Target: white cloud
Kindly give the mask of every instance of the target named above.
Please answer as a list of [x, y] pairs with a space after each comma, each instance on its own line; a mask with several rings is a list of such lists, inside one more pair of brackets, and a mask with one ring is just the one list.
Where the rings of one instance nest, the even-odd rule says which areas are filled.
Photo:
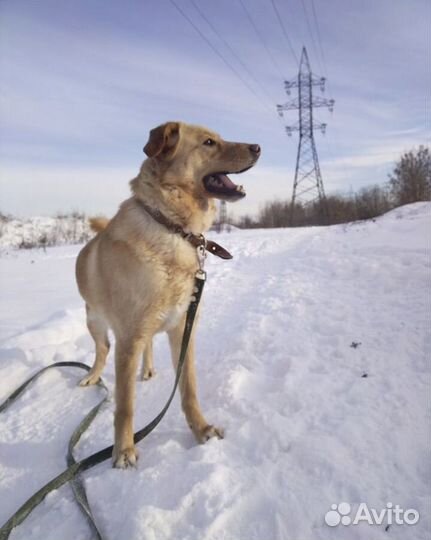
[[14, 167], [1, 167], [0, 172], [0, 187], [1, 211], [19, 216], [52, 215], [60, 211], [78, 210], [91, 214], [104, 214], [113, 215], [122, 201], [129, 197], [130, 193], [128, 183], [138, 172], [138, 168], [133, 169], [123, 168], [119, 169], [93, 168], [56, 168], [16, 166]]
[[[290, 197], [296, 156], [297, 138], [287, 139], [268, 99], [264, 108], [176, 12], [155, 0], [128, 10], [109, 2], [100, 18], [84, 3], [67, 3], [63, 0], [50, 0], [37, 8], [23, 1], [2, 4], [2, 34], [0, 38], [0, 66], [3, 84], [0, 97], [3, 130], [0, 151], [3, 164], [1, 185], [3, 210], [27, 214], [77, 208], [111, 212], [127, 194], [127, 181], [138, 167], [148, 130], [164, 120], [175, 119], [208, 125], [229, 139], [261, 143], [263, 154], [259, 165], [243, 178], [249, 196], [242, 202], [230, 207], [236, 214], [257, 210], [264, 200]], [[386, 173], [401, 152], [426, 141], [422, 56], [417, 54], [423, 44], [423, 20], [415, 28], [398, 28], [403, 20], [420, 20], [421, 1], [393, 7], [388, 0], [379, 5], [368, 0], [368, 9], [338, 0], [320, 11], [332, 92], [335, 88], [336, 108], [331, 118], [325, 110], [315, 111], [316, 120], [328, 121], [327, 139], [316, 138], [326, 192], [386, 181]], [[274, 98], [274, 103], [286, 100], [281, 79], [274, 76], [269, 60], [238, 5], [224, 1], [206, 6], [208, 16]], [[249, 6], [273, 51], [286, 68], [288, 77], [294, 77], [296, 70], [286, 52], [277, 22], [258, 1]], [[296, 19], [293, 36], [296, 45], [309, 41], [301, 7], [293, 3], [289, 12]], [[99, 178], [103, 177], [110, 188], [101, 193]], [[292, 111], [285, 123], [297, 122], [296, 112]], [[315, 73], [320, 68], [308, 49]], [[152, 19], [138, 19], [151, 9]]]
[[[210, 61], [204, 62], [172, 47], [170, 43], [148, 44], [131, 40], [126, 42], [112, 35], [74, 33], [56, 29], [39, 21], [19, 20], [19, 33], [11, 32], [1, 54], [1, 64], [4, 82], [0, 104], [4, 124], [48, 136], [87, 140], [120, 133], [142, 130], [143, 123], [151, 126], [162, 119], [181, 119], [177, 116], [185, 115], [195, 121], [202, 116], [202, 110], [209, 107], [214, 112], [225, 115], [235, 111], [236, 118], [248, 122], [251, 110], [255, 121], [262, 117], [267, 118], [273, 104], [267, 105], [266, 113], [262, 105], [217, 59], [210, 56]], [[28, 51], [32, 53], [29, 60]]]
[[[52, 215], [59, 211], [76, 210], [83, 211], [89, 214], [100, 214], [113, 215], [122, 201], [130, 196], [128, 181], [138, 173], [138, 167], [113, 169], [101, 168], [48, 168], [41, 166], [25, 167], [1, 167], [0, 172], [0, 198], [2, 202], [1, 211], [18, 215]], [[257, 212], [264, 201], [276, 198], [286, 199], [290, 197], [294, 171], [276, 167], [257, 167], [243, 174], [231, 177], [235, 182], [243, 184], [248, 196], [238, 203], [229, 204], [229, 214], [238, 215]], [[13, 185], [14, 189], [9, 188]]]

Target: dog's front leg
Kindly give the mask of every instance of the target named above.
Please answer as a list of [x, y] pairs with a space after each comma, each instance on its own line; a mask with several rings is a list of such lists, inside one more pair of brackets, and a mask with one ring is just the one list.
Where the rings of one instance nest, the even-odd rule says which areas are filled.
[[135, 379], [140, 356], [144, 345], [141, 340], [128, 339], [128, 340], [117, 339], [115, 355], [116, 384], [115, 395], [116, 400], [115, 421], [115, 440], [113, 454], [113, 465], [118, 468], [125, 468], [130, 465], [135, 466], [137, 459], [137, 451], [135, 448], [133, 438], [134, 433], [133, 428], [133, 419], [135, 395]]
[[153, 363], [153, 354], [152, 339], [147, 344], [144, 350], [142, 362], [142, 367], [140, 376], [141, 380], [148, 380], [153, 377], [156, 373]]
[[[223, 438], [223, 429], [210, 425], [204, 417], [201, 411], [197, 396], [195, 365], [194, 360], [194, 331], [191, 336], [182, 372], [180, 382], [180, 386], [182, 407], [188, 423], [199, 443], [203, 443], [215, 436], [219, 438]], [[168, 331], [173, 363], [176, 370], [180, 353], [185, 322], [184, 318], [175, 329]]]

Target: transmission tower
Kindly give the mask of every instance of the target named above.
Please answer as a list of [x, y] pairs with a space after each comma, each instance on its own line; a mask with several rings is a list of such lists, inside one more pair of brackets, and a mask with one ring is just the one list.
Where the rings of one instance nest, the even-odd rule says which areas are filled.
[[220, 204], [219, 213], [218, 232], [222, 232], [226, 226], [227, 220], [227, 214], [226, 201], [221, 199]]
[[285, 91], [289, 96], [292, 89], [298, 88], [298, 97], [282, 105], [277, 105], [277, 111], [282, 118], [284, 111], [299, 110], [299, 122], [293, 125], [286, 126], [286, 132], [290, 137], [294, 131], [299, 131], [299, 140], [290, 214], [290, 225], [294, 224], [295, 203], [302, 203], [304, 207], [310, 205], [318, 203], [320, 211], [324, 220], [328, 219], [328, 212], [323, 184], [314, 137], [314, 130], [319, 128], [323, 134], [326, 129], [326, 123], [314, 124], [313, 119], [313, 107], [327, 107], [332, 112], [334, 105], [334, 100], [313, 96], [313, 87], [318, 86], [323, 93], [325, 86], [326, 77], [318, 77], [312, 74], [306, 48], [303, 47], [298, 75], [296, 79], [285, 81]]

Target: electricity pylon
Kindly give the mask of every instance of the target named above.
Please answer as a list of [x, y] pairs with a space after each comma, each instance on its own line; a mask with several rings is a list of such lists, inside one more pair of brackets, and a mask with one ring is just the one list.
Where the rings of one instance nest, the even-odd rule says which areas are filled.
[[325, 88], [325, 77], [318, 77], [312, 74], [306, 48], [303, 47], [298, 75], [296, 79], [285, 81], [285, 91], [289, 96], [292, 88], [298, 88], [298, 98], [293, 99], [283, 105], [277, 105], [278, 114], [283, 117], [284, 111], [299, 110], [299, 120], [297, 124], [286, 126], [286, 132], [290, 137], [294, 131], [299, 131], [299, 140], [290, 214], [290, 225], [294, 224], [295, 203], [302, 203], [304, 207], [317, 202], [324, 221], [328, 220], [328, 210], [314, 137], [314, 130], [319, 128], [323, 134], [327, 128], [325, 123], [314, 124], [313, 119], [313, 107], [326, 107], [332, 112], [334, 105], [334, 100], [313, 96], [313, 87], [320, 86], [322, 93]]
[[219, 213], [218, 232], [223, 232], [226, 226], [227, 222], [227, 212], [226, 203], [225, 199], [220, 201]]

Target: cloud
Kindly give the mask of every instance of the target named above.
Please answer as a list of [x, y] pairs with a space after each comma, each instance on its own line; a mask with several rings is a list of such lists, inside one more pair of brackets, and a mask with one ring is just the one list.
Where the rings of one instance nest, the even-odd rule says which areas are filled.
[[91, 214], [104, 214], [113, 215], [121, 202], [130, 196], [128, 183], [138, 172], [138, 168], [133, 169], [127, 168], [92, 168], [38, 167], [16, 166], [14, 167], [2, 167], [0, 171], [0, 187], [1, 211], [19, 216], [52, 215], [60, 211], [78, 210]]
[[[73, 168], [34, 166], [16, 166], [0, 168], [0, 198], [2, 202], [1, 211], [23, 216], [40, 215], [51, 215], [64, 210], [77, 210], [92, 214], [100, 214], [113, 215], [121, 202], [130, 196], [130, 192], [128, 183], [138, 172], [138, 166], [130, 168], [77, 167]], [[235, 215], [257, 212], [263, 201], [277, 197], [290, 198], [293, 175], [293, 171], [280, 167], [257, 167], [233, 178], [235, 182], [243, 184], [247, 193], [247, 198], [238, 203], [229, 205], [229, 212]], [[9, 189], [12, 184], [14, 189]]]
[[[179, 109], [195, 119], [203, 108], [209, 108], [214, 112], [230, 113], [233, 109], [244, 121], [252, 111], [255, 116], [268, 115], [268, 104], [266, 110], [217, 59], [210, 56], [210, 61], [203, 62], [168, 43], [147, 43], [143, 41], [124, 41], [114, 35], [74, 33], [56, 29], [40, 21], [21, 20], [15, 21], [11, 18], [5, 28], [19, 27], [19, 33], [10, 31], [0, 60], [5, 82], [1, 96], [2, 117], [7, 126], [59, 137], [90, 139], [99, 129], [99, 138], [102, 134], [142, 129], [142, 121], [153, 122], [152, 118], [177, 118]], [[27, 54], [31, 49], [31, 59]]]
[[[290, 198], [298, 140], [285, 137], [283, 122], [279, 123], [273, 105], [287, 99], [281, 81], [238, 4], [226, 1], [205, 5], [204, 11], [274, 99], [262, 98], [264, 105], [251, 94], [168, 3], [153, 2], [107, 3], [102, 14], [93, 10], [91, 2], [50, 0], [38, 5], [18, 0], [1, 4], [2, 30], [0, 45], [2, 139], [0, 145], [2, 204], [26, 213], [72, 208], [113, 209], [127, 194], [127, 182], [141, 161], [148, 130], [164, 120], [177, 119], [207, 125], [231, 140], [258, 142], [264, 150], [259, 165], [243, 178], [248, 192], [247, 200], [231, 207], [234, 213], [257, 210], [262, 201], [276, 197]], [[332, 117], [324, 110], [315, 110], [315, 119], [329, 123], [326, 138], [316, 137], [325, 187], [328, 192], [385, 181], [388, 170], [401, 152], [427, 140], [423, 55], [416, 54], [424, 44], [424, 3], [420, 0], [402, 6], [383, 0], [381, 4], [368, 2], [368, 8], [336, 0], [324, 10], [318, 6], [332, 93], [337, 103]], [[265, 9], [265, 3], [257, 0], [248, 6], [272, 51], [292, 79], [296, 71], [273, 13]], [[292, 31], [295, 48], [310, 41], [300, 4], [293, 3], [284, 13], [288, 29]], [[99, 179], [103, 177], [110, 187], [98, 198]], [[321, 67], [309, 46], [310, 58], [316, 74]], [[297, 122], [297, 111], [285, 116], [288, 124]], [[417, 21], [416, 27], [403, 27], [403, 20]], [[221, 51], [228, 53], [216, 36], [210, 34]], [[252, 84], [235, 59], [229, 57], [239, 71]], [[44, 186], [43, 200], [39, 201], [40, 186]], [[203, 20], [195, 19], [205, 32]], [[189, 5], [191, 16], [198, 16]], [[84, 177], [90, 185], [86, 191]]]

